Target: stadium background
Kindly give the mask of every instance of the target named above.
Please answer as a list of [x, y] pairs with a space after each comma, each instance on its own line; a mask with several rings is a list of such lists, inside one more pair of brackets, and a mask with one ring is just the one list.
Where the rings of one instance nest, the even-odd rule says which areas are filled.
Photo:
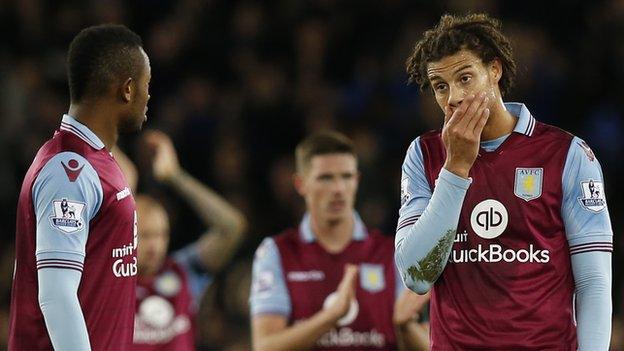
[[[252, 253], [263, 237], [295, 223], [304, 206], [291, 186], [294, 146], [307, 132], [334, 127], [356, 140], [363, 174], [357, 208], [367, 223], [393, 234], [397, 216], [401, 162], [408, 144], [420, 133], [440, 126], [441, 116], [430, 94], [405, 85], [404, 60], [424, 28], [434, 24], [443, 12], [486, 11], [502, 20], [504, 32], [512, 39], [519, 68], [517, 84], [506, 101], [524, 101], [538, 120], [559, 126], [585, 139], [593, 147], [603, 166], [616, 244], [614, 259], [614, 297], [616, 318], [614, 350], [622, 350], [622, 240], [618, 240], [623, 226], [622, 176], [624, 76], [624, 0], [582, 1], [497, 2], [484, 0], [410, 1], [317, 1], [281, 0], [260, 2], [204, 0], [66, 1], [0, 0], [0, 240], [0, 350], [5, 348], [13, 252], [16, 202], [21, 181], [37, 149], [52, 133], [69, 104], [64, 61], [69, 41], [84, 26], [106, 22], [124, 23], [141, 35], [153, 69], [147, 127], [163, 130], [173, 138], [183, 167], [240, 207], [249, 218], [250, 228], [245, 244], [225, 273], [219, 275], [203, 300], [200, 318], [200, 344], [203, 350], [245, 350], [250, 346], [246, 303]], [[139, 191], [153, 193], [164, 201], [173, 220], [171, 250], [197, 238], [203, 228], [186, 204], [150, 177], [139, 134], [122, 137], [120, 144], [138, 165], [140, 172]]]

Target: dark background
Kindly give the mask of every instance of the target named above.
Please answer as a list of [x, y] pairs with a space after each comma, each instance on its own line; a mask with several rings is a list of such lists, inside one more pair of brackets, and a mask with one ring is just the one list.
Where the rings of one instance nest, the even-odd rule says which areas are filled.
[[[615, 315], [622, 318], [622, 243], [619, 238], [622, 227], [622, 180], [624, 164], [621, 160], [624, 131], [621, 106], [624, 96], [624, 1], [544, 1], [500, 2], [483, 0], [411, 1], [317, 1], [283, 0], [261, 2], [184, 0], [76, 1], [0, 0], [0, 214], [0, 350], [6, 337], [17, 197], [23, 176], [40, 145], [51, 136], [69, 102], [64, 58], [71, 38], [85, 26], [107, 22], [124, 23], [142, 36], [152, 67], [151, 97], [146, 128], [162, 129], [174, 139], [183, 168], [239, 206], [249, 218], [250, 229], [243, 248], [225, 272], [219, 275], [205, 296], [200, 317], [200, 346], [207, 350], [244, 350], [249, 348], [249, 326], [246, 303], [252, 254], [261, 239], [297, 222], [304, 205], [291, 186], [294, 147], [301, 138], [316, 129], [335, 128], [351, 136], [357, 144], [363, 176], [357, 206], [367, 224], [394, 233], [399, 202], [400, 167], [408, 145], [417, 135], [441, 125], [442, 117], [429, 92], [420, 93], [416, 87], [407, 86], [403, 63], [424, 29], [435, 24], [442, 13], [485, 11], [502, 20], [504, 31], [512, 41], [519, 69], [517, 83], [507, 100], [524, 102], [538, 120], [561, 127], [588, 141], [601, 161], [615, 238], [613, 294]], [[185, 202], [150, 178], [138, 134], [121, 138], [120, 145], [140, 167], [139, 191], [153, 193], [165, 200], [173, 222], [171, 250], [195, 240], [204, 229]], [[623, 327], [617, 319], [613, 331], [619, 338]]]

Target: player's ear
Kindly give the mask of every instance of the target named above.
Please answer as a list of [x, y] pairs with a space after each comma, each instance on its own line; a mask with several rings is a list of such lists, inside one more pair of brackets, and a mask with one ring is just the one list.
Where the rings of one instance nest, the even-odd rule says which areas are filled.
[[499, 58], [495, 58], [489, 63], [488, 68], [490, 80], [492, 84], [498, 84], [502, 76], [503, 69], [501, 60]]
[[123, 83], [121, 87], [121, 98], [123, 102], [127, 103], [131, 101], [133, 95], [134, 83], [133, 79], [129, 76]]
[[298, 173], [294, 173], [292, 177], [293, 183], [294, 186], [299, 195], [303, 196], [302, 197], [306, 195], [306, 189], [304, 180], [302, 175]]

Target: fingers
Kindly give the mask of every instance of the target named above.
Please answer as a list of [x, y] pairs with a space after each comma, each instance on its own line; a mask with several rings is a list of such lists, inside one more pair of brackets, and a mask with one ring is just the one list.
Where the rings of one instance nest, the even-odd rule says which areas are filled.
[[[459, 130], [468, 130], [468, 126], [477, 115], [478, 111], [482, 106], [485, 99], [485, 94], [482, 92], [474, 96], [470, 101], [466, 101], [462, 102], [462, 105], [466, 104], [464, 113], [462, 117], [457, 123]], [[470, 130], [471, 132], [474, 128]]]
[[420, 295], [415, 293], [410, 290], [409, 291], [409, 299], [410, 303], [416, 306], [418, 306], [418, 310], [422, 309], [422, 308], [430, 299], [430, 292], [428, 292], [424, 295]]
[[446, 125], [449, 121], [453, 113], [451, 108], [447, 104], [444, 109], [444, 125]]
[[489, 103], [489, 99], [484, 92], [480, 93], [481, 99], [481, 103], [475, 108], [474, 113], [468, 120], [466, 130], [474, 135], [480, 136], [480, 129], [478, 134], [474, 132], [476, 132], [476, 126], [480, 120], [481, 120], [486, 109], [488, 109]]
[[474, 133], [474, 135], [481, 137], [480, 136], [485, 126], [486, 125], [490, 115], [490, 111], [489, 108], [485, 108], [482, 112], [478, 119], [476, 124], [475, 125], [473, 133]]
[[143, 140], [145, 144], [152, 152], [156, 154], [165, 153], [175, 153], [175, 149], [172, 141], [168, 135], [161, 131], [155, 130], [151, 130], [143, 132]]
[[416, 309], [416, 310], [420, 310], [430, 299], [430, 291], [423, 295], [420, 295], [406, 288], [402, 293], [400, 297], [403, 303]]
[[355, 284], [357, 276], [358, 270], [357, 266], [352, 264], [346, 264], [344, 270], [344, 274], [342, 279], [338, 286], [337, 291], [342, 294], [353, 295], [355, 291]]
[[[464, 118], [469, 108], [473, 103], [476, 98], [475, 95], [468, 95], [463, 101], [460, 105], [450, 116], [447, 121], [449, 126], [458, 125]], [[446, 106], [445, 110], [451, 111], [450, 107]], [[446, 112], [445, 114], [445, 120], [446, 118]]]
[[170, 140], [168, 136], [164, 132], [157, 130], [155, 130], [151, 129], [153, 130], [148, 130], [144, 132], [143, 133], [143, 138], [148, 145], [156, 145], [167, 142]]

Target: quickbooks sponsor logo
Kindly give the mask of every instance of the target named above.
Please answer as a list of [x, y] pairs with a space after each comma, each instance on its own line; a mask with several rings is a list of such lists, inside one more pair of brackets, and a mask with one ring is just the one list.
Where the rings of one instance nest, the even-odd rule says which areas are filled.
[[500, 244], [491, 244], [487, 246], [480, 244], [476, 248], [466, 249], [452, 250], [449, 261], [453, 263], [474, 263], [479, 262], [492, 263], [505, 262], [509, 263], [513, 262], [528, 263], [540, 263], [544, 264], [550, 262], [550, 253], [548, 250], [536, 249], [532, 243], [527, 249], [504, 249]]
[[492, 239], [501, 235], [505, 230], [508, 224], [508, 213], [504, 205], [499, 201], [492, 199], [487, 199], [476, 205], [471, 214], [471, 225], [474, 232], [479, 236], [485, 239]]
[[[529, 244], [528, 248], [517, 249], [515, 248], [507, 248], [495, 243], [487, 245], [479, 244], [474, 248], [454, 248], [451, 253], [449, 261], [453, 263], [475, 263], [479, 262], [492, 263], [506, 262], [535, 263], [544, 264], [550, 262], [550, 251], [536, 248], [534, 244]], [[471, 214], [470, 222], [471, 227], [475, 234], [481, 238], [491, 240], [497, 238], [503, 234], [507, 227], [509, 222], [509, 216], [506, 207], [499, 201], [492, 199], [486, 199], [475, 206]], [[470, 241], [465, 233], [458, 235], [454, 242], [458, 243], [467, 243]]]
[[345, 327], [338, 330], [334, 329], [325, 334], [317, 341], [317, 345], [324, 347], [356, 347], [379, 348], [383, 348], [386, 344], [385, 335], [373, 329], [369, 331], [356, 331], [347, 327]]

